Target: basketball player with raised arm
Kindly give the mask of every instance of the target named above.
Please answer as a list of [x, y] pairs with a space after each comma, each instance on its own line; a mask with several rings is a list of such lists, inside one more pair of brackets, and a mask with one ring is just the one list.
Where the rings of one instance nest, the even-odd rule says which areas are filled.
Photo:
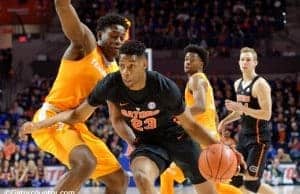
[[[120, 71], [108, 75], [101, 81], [97, 85], [86, 100], [78, 107], [75, 109], [63, 112], [56, 116], [40, 122], [25, 126], [25, 131], [32, 131], [41, 126], [45, 127], [59, 121], [70, 123], [74, 124], [78, 122], [83, 122], [99, 105], [107, 102], [111, 121], [115, 130], [127, 143], [135, 148], [130, 156], [132, 172], [138, 189], [141, 194], [157, 194], [154, 183], [158, 177], [170, 164], [173, 161], [181, 168], [185, 176], [189, 178], [194, 186], [198, 194], [216, 194], [215, 187], [210, 181], [206, 181], [200, 173], [198, 167], [198, 161], [200, 154], [200, 147], [194, 140], [205, 145], [216, 143], [215, 139], [211, 137], [209, 133], [192, 119], [189, 110], [186, 110], [180, 90], [175, 83], [166, 77], [154, 71], [147, 71], [147, 60], [145, 54], [145, 45], [137, 41], [127, 41], [120, 49], [120, 54], [119, 63]], [[180, 121], [181, 126], [174, 122], [174, 116]]]
[[253, 48], [243, 47], [240, 52], [239, 65], [243, 77], [235, 81], [234, 85], [237, 101], [226, 100], [225, 105], [228, 110], [232, 112], [219, 123], [218, 130], [222, 132], [225, 130], [225, 126], [230, 123], [239, 119], [241, 119], [242, 128], [239, 134], [239, 138], [236, 149], [244, 156], [247, 164], [247, 169], [243, 176], [233, 178], [232, 184], [238, 187], [243, 186], [245, 189], [254, 193], [265, 194], [273, 194], [276, 192], [268, 185], [260, 182], [266, 162], [267, 151], [271, 141], [271, 132], [268, 126], [268, 122], [271, 118], [272, 110], [271, 89], [267, 81], [256, 73], [255, 69], [258, 63], [256, 51]]
[[[185, 90], [185, 100], [187, 108], [189, 109], [195, 121], [205, 127], [208, 131], [215, 139], [219, 139], [217, 128], [217, 122], [218, 118], [215, 106], [214, 99], [213, 90], [209, 81], [204, 72], [204, 68], [207, 67], [209, 59], [209, 52], [197, 45], [192, 44], [185, 47], [184, 52], [185, 57], [184, 64], [184, 70], [187, 74], [189, 78]], [[160, 179], [161, 183], [160, 192], [162, 194], [174, 194], [174, 188], [173, 184], [174, 180], [177, 182], [182, 183], [185, 179], [185, 178], [180, 168], [178, 168], [173, 162], [167, 170], [161, 175]], [[239, 194], [243, 193], [238, 189], [228, 184], [216, 184], [217, 192], [220, 194]], [[205, 147], [205, 144], [200, 146]]]
[[[128, 26], [126, 19], [121, 16], [112, 14], [101, 17], [97, 22], [97, 40], [90, 29], [80, 21], [74, 8], [71, 4], [71, 0], [55, 0], [55, 7], [61, 23], [62, 29], [66, 37], [70, 40], [70, 44], [62, 58], [58, 74], [50, 92], [46, 98], [44, 104], [37, 112], [34, 117], [33, 122], [37, 122], [53, 116], [63, 111], [77, 107], [88, 95], [92, 90], [99, 80], [103, 79], [107, 74], [119, 70], [115, 60], [119, 53], [119, 49], [125, 40], [126, 33]], [[78, 192], [81, 186], [88, 178], [101, 179], [106, 185], [106, 194], [125, 194], [127, 189], [128, 182], [128, 178], [115, 157], [109, 150], [105, 143], [90, 132], [84, 122], [74, 124], [70, 125], [62, 123], [57, 123], [47, 128], [41, 128], [31, 134], [39, 148], [54, 155], [59, 161], [66, 165], [69, 169], [56, 186], [55, 190], [59, 193], [61, 191], [71, 191]], [[19, 135], [22, 136], [28, 132], [21, 130]]]

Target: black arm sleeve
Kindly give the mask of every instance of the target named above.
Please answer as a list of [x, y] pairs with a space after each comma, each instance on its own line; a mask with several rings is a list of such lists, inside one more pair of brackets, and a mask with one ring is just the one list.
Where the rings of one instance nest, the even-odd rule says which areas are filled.
[[105, 104], [106, 102], [107, 99], [108, 101], [110, 91], [113, 89], [113, 74], [108, 74], [103, 80], [99, 81], [90, 94], [89, 93], [88, 99], [88, 103], [92, 106], [98, 106], [101, 104]]

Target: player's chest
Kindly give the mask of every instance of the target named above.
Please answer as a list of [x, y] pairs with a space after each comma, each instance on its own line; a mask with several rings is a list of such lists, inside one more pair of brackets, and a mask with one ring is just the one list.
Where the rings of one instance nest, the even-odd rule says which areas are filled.
[[134, 130], [139, 131], [153, 130], [157, 128], [160, 125], [162, 116], [162, 104], [161, 104], [154, 99], [148, 100], [142, 103], [138, 103], [130, 101], [124, 99], [122, 102], [122, 99], [119, 103], [121, 113], [125, 120]]

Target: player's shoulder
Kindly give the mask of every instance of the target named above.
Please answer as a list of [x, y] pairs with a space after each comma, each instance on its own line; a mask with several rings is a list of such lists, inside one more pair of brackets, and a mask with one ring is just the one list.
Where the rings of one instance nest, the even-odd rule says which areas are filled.
[[240, 83], [242, 80], [242, 78], [239, 78], [235, 80], [234, 83], [235, 85]]
[[108, 79], [114, 79], [112, 80], [118, 79], [122, 78], [121, 77], [120, 71], [117, 71], [109, 73], [104, 77]]
[[119, 71], [117, 71], [115, 72], [109, 73], [104, 77], [102, 81], [104, 84], [108, 84], [112, 86], [116, 86], [121, 83], [122, 79], [121, 81], [121, 76]]
[[204, 73], [199, 72], [194, 74], [189, 77], [187, 87], [189, 87], [189, 89], [196, 88], [194, 87], [198, 88], [198, 86], [202, 86], [206, 87], [211, 84], [209, 82], [209, 81]]
[[254, 87], [266, 87], [270, 88], [269, 81], [268, 83], [267, 79], [262, 76], [259, 76], [259, 77], [254, 84], [253, 88]]
[[242, 79], [243, 78], [238, 78], [238, 79], [234, 81], [234, 88], [237, 89], [239, 84], [241, 83]]
[[160, 74], [159, 72], [153, 71], [148, 71], [148, 75], [151, 82], [154, 81], [152, 82], [156, 82], [162, 87], [166, 87], [171, 86], [175, 84], [176, 83], [164, 75]]
[[153, 71], [148, 71], [148, 75], [150, 80], [149, 80], [151, 84], [153, 84], [155, 86], [155, 90], [158, 90], [163, 93], [177, 93], [177, 91], [180, 91], [176, 83], [175, 82], [164, 75], [160, 74], [159, 72]]
[[204, 80], [205, 76], [205, 74], [203, 73], [194, 73], [194, 74], [190, 76], [189, 80]]

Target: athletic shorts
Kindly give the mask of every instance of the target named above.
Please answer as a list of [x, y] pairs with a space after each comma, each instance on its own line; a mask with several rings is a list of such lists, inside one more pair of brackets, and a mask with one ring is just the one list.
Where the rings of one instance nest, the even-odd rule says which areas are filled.
[[269, 141], [257, 141], [257, 138], [254, 136], [248, 136], [240, 134], [238, 143], [236, 149], [243, 155], [245, 160], [247, 164], [247, 170], [250, 176], [258, 177], [261, 178], [266, 164], [267, 155], [267, 151], [269, 147], [270, 143]]
[[160, 174], [164, 172], [165, 169], [169, 167], [172, 161], [182, 170], [185, 177], [189, 178], [192, 184], [199, 184], [205, 182], [206, 180], [200, 173], [198, 166], [198, 161], [200, 154], [200, 146], [195, 142], [187, 135], [183, 137], [176, 141], [172, 140], [166, 140], [168, 139], [162, 141], [158, 144], [140, 144], [131, 154], [131, 161], [138, 156], [144, 156], [149, 158], [155, 162], [160, 171]]
[[[118, 161], [115, 157], [110, 151], [104, 142], [90, 132], [87, 127], [84, 123], [78, 123], [74, 125], [69, 125], [62, 123], [58, 123], [50, 127], [42, 129], [32, 134], [33, 139], [40, 149], [53, 155], [61, 162], [69, 168], [70, 168], [69, 157], [70, 152], [77, 146], [82, 145], [87, 145], [96, 158], [97, 160], [96, 170], [92, 173], [91, 178], [95, 179], [104, 176], [120, 169], [121, 167]], [[34, 123], [53, 116], [57, 114], [53, 106], [45, 103], [42, 108], [37, 111], [33, 119]]]

